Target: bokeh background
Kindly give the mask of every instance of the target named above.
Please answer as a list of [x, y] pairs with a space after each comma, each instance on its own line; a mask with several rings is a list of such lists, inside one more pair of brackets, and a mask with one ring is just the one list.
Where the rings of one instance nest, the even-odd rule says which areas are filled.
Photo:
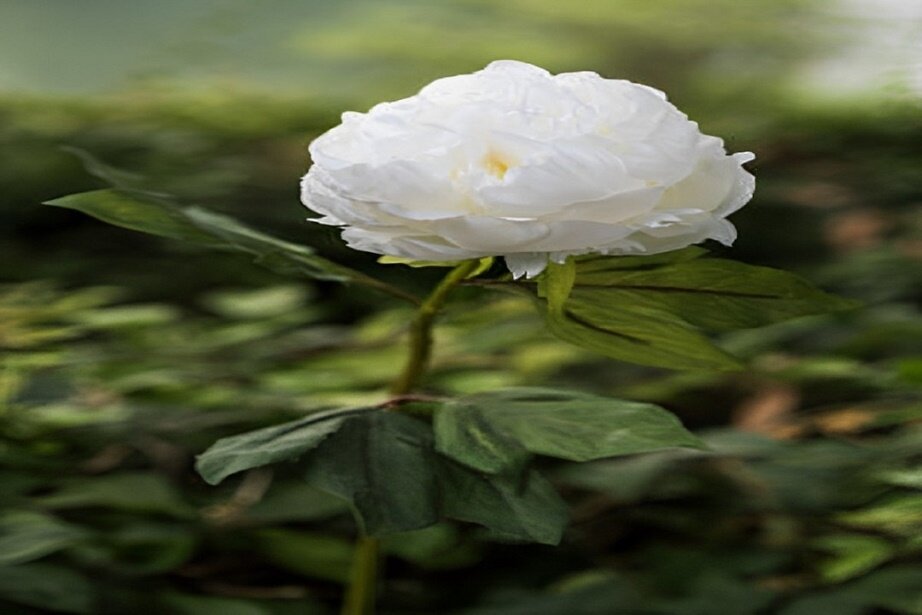
[[504, 613], [805, 614], [922, 613], [922, 432], [922, 27], [922, 4], [913, 0], [448, 0], [86, 1], [6, 0], [0, 6], [0, 563], [0, 609], [5, 613], [93, 613], [268, 614], [334, 612], [348, 565], [353, 525], [341, 502], [301, 485], [296, 466], [249, 473], [216, 489], [204, 486], [191, 469], [193, 456], [222, 436], [293, 418], [326, 404], [378, 400], [402, 355], [398, 334], [408, 312], [381, 295], [276, 276], [238, 256], [211, 253], [122, 230], [40, 202], [106, 184], [86, 169], [74, 147], [120, 169], [136, 184], [229, 214], [411, 290], [420, 290], [438, 273], [377, 265], [371, 256], [347, 251], [331, 230], [310, 225], [298, 200], [298, 180], [308, 167], [307, 144], [347, 110], [365, 110], [375, 102], [407, 96], [435, 77], [476, 70], [495, 58], [515, 58], [559, 71], [590, 70], [659, 87], [706, 132], [724, 137], [730, 150], [756, 152], [757, 197], [734, 217], [741, 239], [724, 257], [795, 270], [827, 289], [865, 302], [862, 310], [727, 335], [721, 343], [749, 360], [752, 369], [736, 374], [678, 374], [605, 361], [549, 339], [526, 303], [469, 290], [446, 316], [429, 388], [453, 394], [509, 385], [549, 384], [661, 403], [708, 440], [715, 452], [704, 456], [677, 452], [547, 469], [572, 504], [572, 525], [560, 549], [507, 544], [472, 528], [446, 524], [388, 541], [388, 577], [381, 610], [387, 613]]

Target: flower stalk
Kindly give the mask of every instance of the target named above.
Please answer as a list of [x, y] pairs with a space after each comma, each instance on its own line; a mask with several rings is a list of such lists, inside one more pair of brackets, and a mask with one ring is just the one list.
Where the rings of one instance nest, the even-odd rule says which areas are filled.
[[[432, 331], [436, 318], [452, 290], [481, 266], [481, 262], [477, 259], [462, 262], [448, 273], [423, 302], [418, 309], [409, 331], [409, 354], [403, 369], [388, 391], [395, 396], [403, 396], [413, 391], [427, 371], [431, 355]], [[349, 583], [342, 610], [342, 615], [372, 615], [374, 611], [380, 561], [380, 540], [363, 534], [357, 539]]]
[[432, 328], [436, 317], [451, 291], [480, 267], [480, 260], [470, 260], [463, 262], [449, 272], [420, 306], [410, 329], [409, 343], [410, 347], [408, 359], [403, 370], [390, 388], [392, 395], [405, 395], [414, 389], [426, 371], [431, 354], [432, 338]]

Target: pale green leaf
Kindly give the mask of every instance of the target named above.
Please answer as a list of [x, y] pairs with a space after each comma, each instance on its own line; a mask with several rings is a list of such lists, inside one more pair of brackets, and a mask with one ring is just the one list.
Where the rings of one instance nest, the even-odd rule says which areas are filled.
[[68, 524], [46, 515], [32, 512], [10, 510], [0, 516], [0, 566], [28, 562], [42, 557], [73, 545], [85, 537], [86, 533], [78, 527]]

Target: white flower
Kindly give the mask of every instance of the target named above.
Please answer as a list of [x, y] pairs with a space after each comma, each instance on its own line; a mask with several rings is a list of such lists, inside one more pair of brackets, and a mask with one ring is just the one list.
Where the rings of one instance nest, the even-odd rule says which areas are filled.
[[409, 259], [447, 261], [502, 255], [513, 275], [534, 277], [544, 269], [549, 258], [559, 262], [574, 254], [649, 254], [675, 250], [710, 238], [731, 245], [737, 232], [726, 216], [744, 205], [753, 196], [754, 178], [740, 166], [755, 157], [750, 153], [727, 154], [721, 139], [705, 135], [658, 90], [622, 80], [605, 79], [592, 72], [552, 74], [538, 67], [517, 61], [498, 61], [475, 73], [436, 80], [408, 99], [376, 105], [367, 113], [344, 112], [341, 124], [317, 138], [309, 148], [314, 163], [302, 181], [302, 203], [324, 216], [316, 222], [344, 227], [342, 238], [354, 249]]

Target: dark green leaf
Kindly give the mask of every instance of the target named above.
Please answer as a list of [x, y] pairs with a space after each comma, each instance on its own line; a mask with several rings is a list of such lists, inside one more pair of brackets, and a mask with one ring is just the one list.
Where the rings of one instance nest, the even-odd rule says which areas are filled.
[[537, 388], [522, 388], [502, 390], [469, 396], [447, 404], [437, 411], [435, 422], [437, 450], [467, 465], [488, 472], [498, 472], [519, 462], [523, 451], [577, 461], [582, 461], [680, 447], [703, 447], [702, 443], [682, 426], [676, 417], [659, 406], [580, 393]]
[[47, 205], [72, 209], [88, 214], [105, 222], [133, 230], [184, 241], [212, 248], [223, 247], [223, 242], [200, 229], [192, 222], [184, 209], [170, 205], [132, 198], [114, 190], [95, 190], [66, 196], [46, 202]]
[[64, 146], [61, 149], [78, 157], [88, 172], [120, 191], [147, 200], [153, 199], [166, 202], [172, 201], [172, 196], [162, 192], [151, 190], [144, 175], [111, 166], [87, 151], [76, 147]]
[[15, 566], [0, 566], [0, 598], [22, 604], [56, 613], [93, 613], [93, 587], [86, 578], [64, 567], [40, 563], [34, 563]]
[[571, 615], [596, 615], [654, 613], [641, 607], [648, 607], [639, 594], [636, 585], [627, 579], [616, 577], [607, 572], [590, 571], [540, 592], [515, 589], [499, 592], [489, 603], [463, 611], [463, 615], [557, 615], [564, 613]]
[[634, 363], [674, 369], [737, 369], [740, 365], [735, 358], [719, 348], [680, 317], [663, 309], [639, 305], [610, 303], [601, 293], [578, 292], [575, 288], [562, 311], [545, 310], [546, 322], [551, 333], [563, 340], [612, 358]]
[[497, 473], [522, 467], [528, 459], [528, 451], [515, 439], [507, 434], [490, 418], [485, 415], [484, 410], [475, 404], [469, 404], [459, 400], [440, 407], [435, 413], [434, 426], [436, 447], [438, 451], [473, 468], [489, 473]]
[[566, 505], [549, 482], [533, 470], [521, 477], [502, 475], [485, 475], [443, 458], [438, 465], [439, 479], [442, 492], [442, 508], [444, 515], [450, 518], [476, 523], [485, 526], [498, 536], [516, 540], [555, 545], [559, 543], [568, 518]]
[[299, 481], [284, 482], [274, 481], [272, 487], [260, 501], [246, 510], [246, 521], [262, 524], [278, 524], [290, 522], [300, 522], [318, 520], [349, 513], [349, 507], [342, 499], [330, 494], [310, 487]]
[[697, 246], [690, 246], [684, 249], [652, 255], [617, 256], [599, 255], [579, 256], [575, 258], [577, 271], [579, 274], [583, 274], [602, 271], [621, 270], [637, 270], [654, 268], [675, 263], [684, 262], [696, 259], [708, 254], [707, 249]]
[[60, 489], [47, 496], [40, 498], [39, 503], [47, 508], [56, 509], [99, 507], [158, 513], [180, 517], [195, 516], [196, 510], [185, 503], [171, 484], [161, 476], [151, 473], [120, 473], [69, 481]]
[[298, 458], [308, 451], [315, 448], [325, 439], [340, 428], [346, 420], [369, 412], [368, 407], [319, 413], [298, 420], [219, 440], [197, 458], [196, 469], [209, 484], [217, 484], [230, 475], [244, 470]]
[[550, 267], [538, 282], [537, 295], [547, 299], [541, 304], [550, 331], [561, 339], [612, 358], [642, 364], [675, 369], [732, 369], [740, 367], [736, 359], [711, 343], [698, 329], [721, 331], [760, 326], [800, 316], [822, 313], [854, 307], [855, 303], [820, 291], [801, 278], [786, 272], [719, 259], [700, 259], [705, 250], [692, 247], [673, 253], [640, 257], [585, 257], [576, 259], [575, 276], [566, 275]]
[[470, 567], [482, 559], [480, 543], [466, 540], [455, 523], [439, 523], [424, 529], [401, 533], [391, 534], [384, 539], [383, 548], [388, 555], [397, 557], [427, 570], [444, 570]]
[[[236, 597], [221, 597], [206, 595], [185, 594], [171, 591], [159, 595], [158, 606], [162, 605], [163, 610], [158, 612], [167, 612], [177, 615], [273, 615], [272, 609], [265, 605], [265, 601], [246, 600]], [[299, 603], [299, 613], [306, 615], [316, 615], [328, 612], [312, 601], [301, 599]]]
[[353, 545], [347, 540], [324, 534], [275, 528], [259, 531], [257, 537], [260, 551], [264, 553], [269, 560], [286, 569], [308, 577], [328, 580], [336, 582], [344, 582], [348, 577], [353, 557]]
[[424, 528], [438, 521], [437, 488], [433, 466], [434, 458], [431, 429], [426, 423], [395, 412], [377, 411], [362, 414], [343, 424], [341, 428], [311, 455], [307, 469], [307, 481], [316, 487], [340, 496], [352, 503], [365, 530], [373, 535]]
[[609, 267], [602, 267], [600, 261], [577, 267], [574, 296], [596, 295], [595, 302], [607, 304], [612, 310], [627, 305], [661, 309], [676, 315], [691, 324], [709, 330], [722, 331], [761, 326], [801, 316], [828, 312], [855, 307], [854, 302], [823, 292], [798, 276], [784, 271], [749, 265], [726, 259], [696, 259], [648, 269], [626, 270], [616, 257]]
[[811, 594], [792, 603], [781, 611], [781, 615], [862, 615], [875, 611], [874, 607], [886, 608], [899, 613], [922, 614], [922, 567], [910, 565], [888, 567], [880, 570], [849, 583], [837, 586], [827, 591]]
[[[190, 559], [194, 553], [198, 542], [197, 537], [182, 525], [160, 524], [136, 522], [106, 533], [106, 541], [112, 550], [106, 565], [128, 571], [137, 575], [154, 575], [164, 573], [177, 568]], [[97, 566], [102, 562], [94, 561]]]
[[195, 207], [184, 207], [153, 198], [138, 198], [117, 190], [98, 190], [70, 195], [45, 202], [49, 205], [77, 210], [112, 224], [134, 230], [185, 241], [206, 247], [240, 252], [250, 255], [258, 263], [280, 273], [288, 275], [301, 275], [316, 279], [360, 283], [413, 302], [416, 298], [363, 274], [318, 256], [308, 247], [279, 239], [250, 228], [229, 217]]

